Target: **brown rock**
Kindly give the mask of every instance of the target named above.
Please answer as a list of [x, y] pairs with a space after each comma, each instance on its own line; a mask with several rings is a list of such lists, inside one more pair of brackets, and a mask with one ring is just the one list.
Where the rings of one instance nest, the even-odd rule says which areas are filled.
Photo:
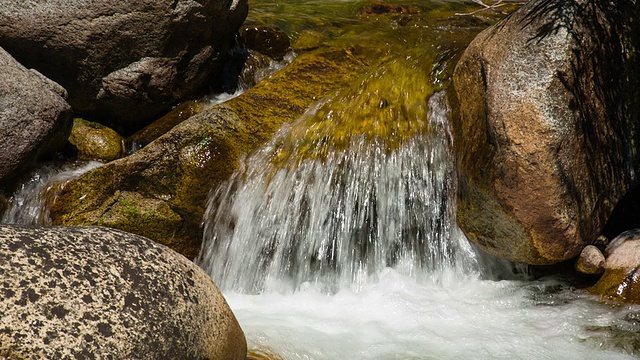
[[[634, 152], [630, 150], [635, 140], [631, 138], [637, 112], [619, 112], [630, 98], [625, 95], [626, 81], [620, 69], [636, 66], [623, 51], [624, 25], [611, 20], [610, 9], [601, 9], [599, 4], [580, 1], [559, 3], [537, 0], [528, 3], [502, 22], [482, 32], [470, 45], [456, 67], [453, 80], [458, 103], [452, 123], [459, 173], [458, 220], [466, 235], [489, 253], [512, 261], [533, 264], [552, 264], [574, 257], [601, 232], [616, 203], [633, 184], [631, 164], [636, 163]], [[573, 16], [559, 17], [557, 7], [564, 7]], [[601, 26], [611, 30], [601, 34]]]
[[578, 259], [576, 263], [576, 268], [579, 272], [592, 275], [599, 274], [603, 273], [605, 269], [605, 258], [601, 251], [596, 247], [592, 245], [587, 245], [580, 254]]
[[253, 50], [278, 60], [282, 59], [290, 49], [290, 41], [288, 36], [280, 28], [269, 26], [248, 26], [240, 29], [240, 36], [244, 45], [248, 49]]

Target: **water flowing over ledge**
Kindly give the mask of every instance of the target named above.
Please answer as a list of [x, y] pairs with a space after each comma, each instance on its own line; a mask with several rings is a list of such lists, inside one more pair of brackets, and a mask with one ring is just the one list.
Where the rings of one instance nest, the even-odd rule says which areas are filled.
[[[284, 127], [274, 139], [245, 161], [245, 166], [211, 195], [205, 221], [205, 240], [197, 262], [212, 276], [222, 290], [246, 333], [251, 351], [248, 358], [301, 359], [362, 358], [391, 359], [521, 359], [550, 358], [629, 359], [634, 357], [634, 337], [639, 329], [638, 309], [632, 305], [613, 307], [599, 303], [596, 298], [574, 289], [555, 279], [533, 281], [513, 272], [513, 265], [496, 261], [478, 252], [470, 245], [455, 223], [454, 182], [448, 125], [448, 108], [444, 92], [430, 98], [420, 131], [392, 145], [376, 136], [352, 135], [347, 148], [336, 145], [327, 132], [327, 138], [313, 134], [311, 147], [295, 128], [322, 111], [323, 103], [295, 123]], [[345, 114], [332, 113], [334, 120]], [[323, 142], [325, 149], [314, 148]]]

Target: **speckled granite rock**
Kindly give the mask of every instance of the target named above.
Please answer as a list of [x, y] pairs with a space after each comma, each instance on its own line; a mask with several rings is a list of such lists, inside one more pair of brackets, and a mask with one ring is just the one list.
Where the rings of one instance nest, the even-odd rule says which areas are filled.
[[145, 238], [111, 229], [82, 227], [29, 228], [25, 227], [0, 226], [0, 359], [39, 359], [88, 358], [111, 359], [244, 359], [246, 355], [246, 342], [242, 331], [222, 295], [209, 277], [199, 268], [182, 256]]

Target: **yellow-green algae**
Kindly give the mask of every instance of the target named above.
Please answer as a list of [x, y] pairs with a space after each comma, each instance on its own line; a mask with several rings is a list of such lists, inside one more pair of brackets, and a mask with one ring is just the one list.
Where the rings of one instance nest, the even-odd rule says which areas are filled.
[[97, 123], [88, 121], [80, 118], [76, 118], [68, 141], [77, 148], [79, 159], [87, 160], [110, 161], [117, 159], [124, 156], [124, 139], [112, 129]]
[[259, 0], [253, 3], [249, 22], [264, 25], [278, 25], [295, 40], [302, 34], [313, 32], [321, 35], [311, 51], [302, 53], [287, 67], [240, 96], [188, 119], [138, 152], [95, 169], [58, 188], [51, 209], [52, 223], [59, 225], [106, 225], [144, 235], [177, 250], [192, 259], [199, 251], [201, 236], [200, 224], [210, 190], [228, 178], [238, 167], [242, 159], [270, 139], [284, 123], [292, 123], [314, 105], [321, 103], [316, 112], [295, 124], [289, 140], [283, 142], [281, 158], [294, 163], [308, 157], [323, 157], [327, 150], [320, 147], [328, 143], [331, 149], [345, 149], [354, 138], [364, 138], [368, 141], [383, 140], [389, 151], [415, 133], [426, 131], [426, 109], [428, 96], [445, 85], [457, 56], [478, 32], [501, 17], [491, 13], [477, 17], [455, 16], [456, 12], [466, 12], [470, 7], [452, 3], [424, 2], [414, 14], [361, 15], [365, 2], [319, 1], [272, 2]]

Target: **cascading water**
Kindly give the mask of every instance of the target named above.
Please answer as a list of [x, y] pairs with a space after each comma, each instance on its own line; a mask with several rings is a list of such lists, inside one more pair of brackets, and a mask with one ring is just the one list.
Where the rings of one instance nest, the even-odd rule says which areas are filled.
[[561, 359], [578, 358], [601, 359], [629, 359], [638, 353], [633, 337], [640, 329], [639, 308], [630, 305], [611, 308], [557, 280], [527, 280], [503, 273], [512, 280], [495, 281], [485, 265], [495, 270], [500, 264], [477, 253], [455, 225], [453, 193], [455, 189], [448, 128], [448, 107], [442, 91], [426, 99], [429, 90], [421, 87], [420, 69], [407, 58], [409, 65], [384, 67], [346, 93], [337, 93], [291, 125], [283, 127], [269, 143], [250, 156], [230, 180], [211, 193], [205, 220], [205, 239], [197, 261], [219, 284], [247, 335], [252, 359]]
[[[388, 150], [383, 138], [368, 139], [365, 135], [356, 135], [345, 149], [330, 150], [321, 158], [301, 159], [294, 168], [275, 160], [272, 155], [285, 152], [282, 140], [288, 136], [285, 130], [257, 154], [247, 161], [247, 168], [239, 172], [211, 198], [208, 213], [213, 221], [207, 223], [205, 231], [209, 240], [203, 249], [201, 263], [222, 288], [255, 293], [276, 288], [280, 290], [295, 289], [306, 283], [318, 285], [332, 292], [345, 287], [361, 288], [386, 267], [394, 267], [408, 274], [441, 273], [446, 269], [468, 270], [475, 267], [475, 260], [467, 243], [452, 230], [452, 169], [447, 135], [445, 94], [439, 93], [431, 98], [428, 119], [411, 119], [416, 123], [423, 120], [429, 131], [404, 140], [396, 149]], [[302, 143], [288, 155], [294, 163], [306, 144]]]

